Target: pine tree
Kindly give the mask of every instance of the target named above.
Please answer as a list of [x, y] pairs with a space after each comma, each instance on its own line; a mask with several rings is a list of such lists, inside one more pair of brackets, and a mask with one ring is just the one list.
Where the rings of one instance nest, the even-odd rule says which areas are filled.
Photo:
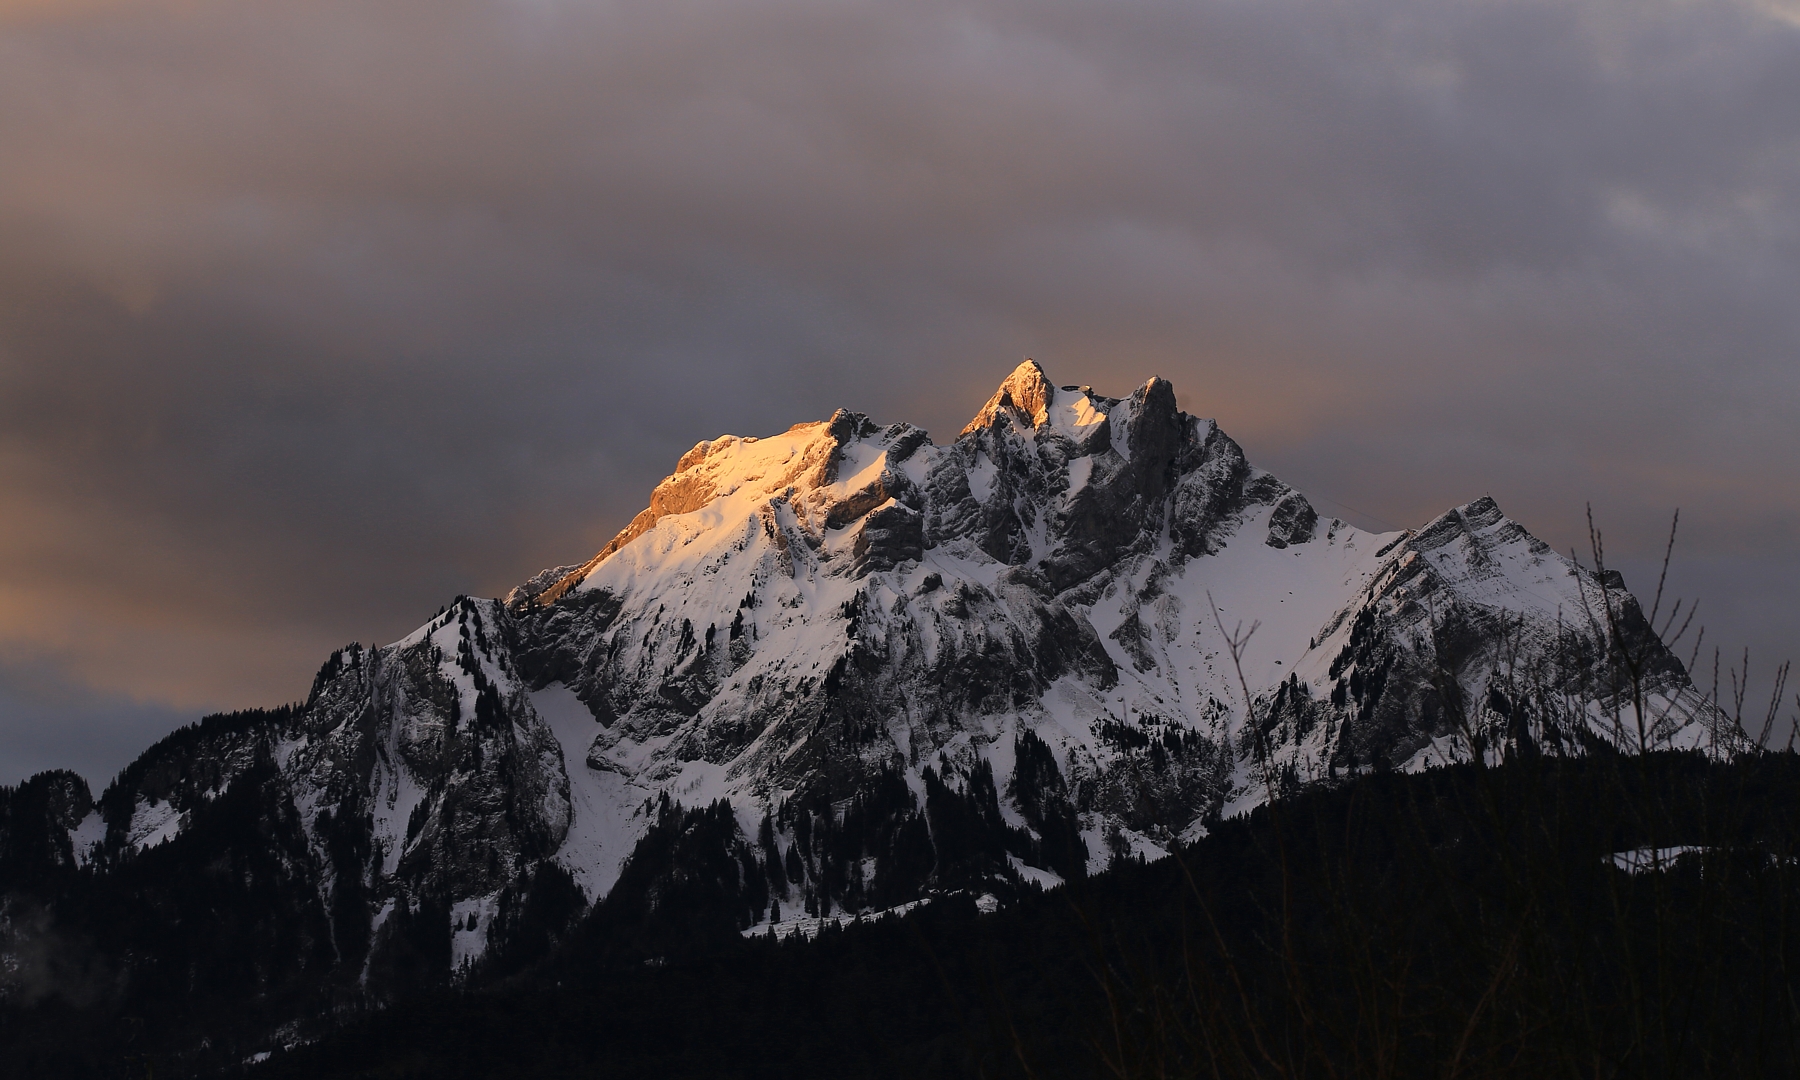
[[781, 854], [775, 838], [773, 819], [766, 812], [758, 832], [758, 843], [761, 848], [771, 891], [785, 893], [788, 877], [784, 870]]

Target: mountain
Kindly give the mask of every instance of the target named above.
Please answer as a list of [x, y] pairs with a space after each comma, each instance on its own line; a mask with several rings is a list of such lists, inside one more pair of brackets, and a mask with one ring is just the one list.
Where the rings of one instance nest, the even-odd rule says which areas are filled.
[[[95, 800], [78, 776], [46, 773], [9, 795], [0, 844], [13, 987], [32, 985], [26, 938], [51, 933], [34, 913], [54, 909], [63, 934], [85, 934], [105, 985], [200, 985], [263, 1002], [262, 1024], [457, 978], [497, 977], [543, 955], [591, 905], [644, 916], [686, 911], [729, 934], [965, 892], [992, 903], [1098, 871], [1119, 857], [1154, 858], [1220, 820], [1303, 786], [1484, 756], [1718, 746], [1730, 733], [1656, 635], [1619, 577], [1578, 568], [1481, 498], [1411, 531], [1375, 535], [1320, 516], [1302, 494], [1254, 466], [1214, 422], [1179, 411], [1171, 384], [1153, 378], [1124, 399], [1052, 383], [1034, 361], [1016, 368], [950, 444], [849, 411], [766, 438], [718, 437], [685, 453], [640, 514], [593, 559], [541, 573], [502, 600], [460, 597], [409, 636], [379, 649], [352, 645], [330, 656], [301, 706], [211, 718], [153, 745]], [[102, 915], [133, 904], [154, 914], [117, 926]], [[79, 879], [83, 902], [41, 900]], [[228, 953], [236, 982], [210, 974]]]

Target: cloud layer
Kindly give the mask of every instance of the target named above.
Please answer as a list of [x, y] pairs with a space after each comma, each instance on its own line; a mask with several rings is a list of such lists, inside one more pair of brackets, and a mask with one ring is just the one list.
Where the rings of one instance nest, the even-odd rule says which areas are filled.
[[[985, 2], [789, 0], [739, 2], [0, 0], [0, 650], [0, 706], [27, 698], [18, 671], [88, 701], [136, 701], [136, 724], [70, 720], [116, 768], [176, 710], [275, 703], [302, 695], [322, 653], [346, 640], [396, 637], [457, 592], [497, 593], [543, 566], [585, 558], [634, 512], [683, 448], [721, 432], [766, 433], [843, 405], [952, 434], [1021, 354], [1116, 394], [1157, 373], [1326, 509], [1367, 525], [1411, 525], [1484, 492], [1561, 548], [1584, 541], [1583, 505], [1592, 501], [1635, 585], [1682, 507], [1681, 586], [1705, 592], [1711, 639], [1771, 657], [1800, 642], [1800, 10], [1772, 0]], [[17, 777], [44, 712], [0, 711], [0, 781]]]

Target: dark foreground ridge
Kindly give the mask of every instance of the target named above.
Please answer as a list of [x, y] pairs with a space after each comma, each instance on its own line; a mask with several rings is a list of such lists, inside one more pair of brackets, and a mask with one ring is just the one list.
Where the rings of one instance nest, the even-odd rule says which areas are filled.
[[210, 1029], [206, 1015], [141, 999], [85, 1010], [60, 997], [5, 1009], [0, 1034], [15, 1075], [83, 1076], [247, 1074], [259, 1078], [543, 1077], [1634, 1076], [1792, 1076], [1800, 1066], [1800, 957], [1800, 757], [1750, 754], [1728, 764], [1669, 752], [1646, 757], [1524, 758], [1493, 769], [1467, 764], [1416, 775], [1383, 774], [1276, 802], [1160, 862], [1122, 859], [1109, 871], [985, 916], [967, 896], [941, 899], [903, 918], [824, 933], [816, 942], [745, 940], [705, 897], [705, 867], [685, 866], [672, 846], [663, 865], [635, 869], [690, 896], [658, 907], [602, 902], [561, 947], [484, 987], [419, 995], [247, 1069], [222, 1037], [199, 1054], [179, 1049]]

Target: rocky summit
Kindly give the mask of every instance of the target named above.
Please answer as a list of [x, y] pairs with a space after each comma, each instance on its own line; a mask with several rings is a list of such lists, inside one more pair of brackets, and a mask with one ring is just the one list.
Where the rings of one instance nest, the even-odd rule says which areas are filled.
[[279, 913], [282, 957], [257, 986], [304, 968], [335, 994], [392, 995], [415, 983], [474, 977], [591, 904], [697, 903], [748, 934], [968, 892], [991, 905], [1137, 857], [1153, 859], [1218, 821], [1300, 787], [1484, 756], [1717, 745], [1723, 729], [1618, 579], [1575, 566], [1481, 498], [1413, 530], [1377, 535], [1320, 515], [1302, 494], [1254, 465], [1214, 422], [1181, 412], [1172, 385], [1154, 377], [1122, 399], [1052, 382], [1034, 361], [1016, 368], [950, 443], [848, 411], [765, 438], [722, 436], [686, 452], [640, 514], [591, 560], [542, 572], [503, 599], [459, 598], [402, 641], [333, 653], [300, 707], [211, 718], [152, 746], [95, 801], [79, 777], [50, 773], [19, 789], [6, 843], [39, 873], [70, 867], [95, 878], [239, 865], [247, 903]]

